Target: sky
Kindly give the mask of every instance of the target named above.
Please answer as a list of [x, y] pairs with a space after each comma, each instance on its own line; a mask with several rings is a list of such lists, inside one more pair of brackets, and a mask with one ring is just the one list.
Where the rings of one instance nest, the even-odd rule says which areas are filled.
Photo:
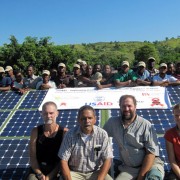
[[51, 42], [57, 45], [75, 44], [118, 41], [120, 42], [137, 41], [148, 41], [152, 42], [165, 40], [166, 37], [171, 38], [180, 36], [180, 0], [0, 0], [0, 46], [10, 42], [9, 39], [11, 35], [15, 36], [19, 43], [23, 42], [27, 36], [36, 37], [39, 39], [45, 37], [51, 37]]

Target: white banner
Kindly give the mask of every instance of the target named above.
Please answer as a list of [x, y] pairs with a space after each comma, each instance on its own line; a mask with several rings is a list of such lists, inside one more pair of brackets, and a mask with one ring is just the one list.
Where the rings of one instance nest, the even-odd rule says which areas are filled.
[[154, 86], [140, 86], [136, 87], [127, 87], [116, 89], [118, 88], [107, 88], [100, 90], [98, 90], [94, 88], [76, 88], [54, 89], [49, 89], [40, 107], [39, 108], [40, 112], [42, 110], [42, 106], [45, 102], [50, 101], [52, 101], [56, 103], [58, 107], [58, 109], [78, 109], [82, 106], [85, 105], [89, 105], [93, 107], [95, 109], [119, 109], [119, 99], [121, 96], [126, 94], [135, 96], [135, 97], [137, 101], [137, 109], [168, 109], [171, 107], [171, 103], [169, 99], [169, 97], [165, 88], [164, 87]]

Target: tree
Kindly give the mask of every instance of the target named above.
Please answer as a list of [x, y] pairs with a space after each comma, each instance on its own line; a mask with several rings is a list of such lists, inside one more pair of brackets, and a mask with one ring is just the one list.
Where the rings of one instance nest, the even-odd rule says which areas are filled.
[[150, 57], [154, 57], [156, 60], [156, 62], [159, 62], [159, 59], [158, 52], [155, 47], [155, 46], [151, 44], [148, 44], [143, 46], [137, 50], [134, 51], [134, 55], [136, 60], [141, 61], [143, 61], [147, 63], [148, 58]]

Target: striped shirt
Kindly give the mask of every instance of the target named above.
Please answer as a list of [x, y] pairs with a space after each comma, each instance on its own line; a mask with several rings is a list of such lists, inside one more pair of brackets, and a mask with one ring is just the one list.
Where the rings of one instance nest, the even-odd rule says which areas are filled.
[[62, 160], [68, 161], [69, 167], [71, 171], [79, 172], [84, 173], [92, 172], [98, 170], [102, 165], [105, 160], [113, 157], [111, 145], [110, 145], [108, 136], [106, 132], [106, 131], [99, 127], [95, 126], [93, 128], [93, 133], [88, 137], [87, 141], [84, 142], [82, 133], [79, 126], [77, 126], [66, 133], [66, 134], [61, 145], [58, 155]]

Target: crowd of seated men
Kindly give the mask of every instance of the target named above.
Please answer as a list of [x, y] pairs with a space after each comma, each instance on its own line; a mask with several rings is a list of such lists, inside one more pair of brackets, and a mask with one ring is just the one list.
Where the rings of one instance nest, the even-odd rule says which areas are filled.
[[51, 88], [61, 88], [59, 89], [70, 87], [95, 87], [98, 89], [113, 87], [117, 87], [118, 88], [123, 87], [144, 86], [148, 86], [150, 85], [155, 86], [159, 86], [180, 85], [180, 62], [177, 62], [177, 64], [169, 63], [161, 63], [158, 69], [155, 68], [155, 58], [150, 57], [147, 63], [142, 61], [138, 62], [135, 66], [131, 68], [128, 61], [123, 61], [120, 65], [119, 70], [114, 70], [109, 64], [105, 64], [102, 68], [102, 64], [87, 64], [86, 61], [79, 59], [77, 61], [73, 66], [72, 72], [67, 73], [66, 64], [62, 63], [62, 62], [57, 65], [57, 69], [55, 68], [49, 70], [47, 69], [43, 70], [41, 76], [36, 76], [34, 66], [30, 65], [27, 68], [25, 76], [19, 71], [13, 71], [12, 66], [0, 67], [0, 91], [4, 91], [13, 90], [22, 93], [22, 94], [26, 92], [30, 89], [45, 90]]

